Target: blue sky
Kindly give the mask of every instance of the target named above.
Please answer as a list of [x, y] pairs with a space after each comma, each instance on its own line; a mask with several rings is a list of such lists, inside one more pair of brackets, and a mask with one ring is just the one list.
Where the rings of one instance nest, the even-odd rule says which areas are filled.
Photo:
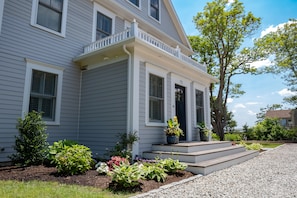
[[[230, 99], [228, 105], [228, 110], [234, 112], [234, 118], [237, 122], [239, 129], [245, 124], [251, 127], [255, 125], [256, 117], [256, 113], [260, 113], [260, 108], [265, 107], [268, 105], [277, 104], [283, 104], [285, 108], [290, 108], [290, 106], [283, 103], [283, 97], [291, 94], [286, 88], [283, 80], [280, 75], [272, 74], [266, 74], [264, 75], [259, 75], [255, 76], [249, 75], [241, 75], [233, 78], [233, 82], [242, 84], [242, 88], [246, 93], [239, 98]], [[287, 22], [291, 18], [297, 18], [297, 0], [242, 0], [246, 12], [250, 11], [257, 17], [262, 17], [261, 25], [258, 31], [250, 38], [246, 39], [244, 46], [251, 46], [253, 38], [257, 38], [266, 33], [274, 30], [279, 25]], [[197, 35], [198, 33], [193, 22], [193, 18], [198, 12], [202, 12], [204, 7], [209, 0], [172, 0], [172, 3], [177, 13], [181, 23], [187, 35]], [[270, 64], [266, 62], [259, 62], [254, 65], [261, 66]]]

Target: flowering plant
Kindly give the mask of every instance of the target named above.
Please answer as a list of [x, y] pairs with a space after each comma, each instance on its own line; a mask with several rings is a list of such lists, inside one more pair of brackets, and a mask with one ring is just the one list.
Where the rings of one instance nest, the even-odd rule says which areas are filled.
[[169, 136], [183, 136], [184, 134], [182, 129], [180, 127], [180, 123], [179, 125], [177, 116], [173, 116], [175, 117], [169, 119], [167, 122], [167, 128], [164, 130], [166, 135]]

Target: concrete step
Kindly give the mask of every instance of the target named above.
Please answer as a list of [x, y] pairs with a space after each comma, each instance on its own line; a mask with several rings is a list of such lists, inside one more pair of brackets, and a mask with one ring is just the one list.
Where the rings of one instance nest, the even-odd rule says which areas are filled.
[[163, 159], [167, 158], [178, 159], [179, 161], [191, 163], [196, 163], [204, 161], [218, 158], [223, 156], [230, 155], [242, 152], [246, 151], [244, 150], [246, 149], [242, 146], [236, 145], [232, 146], [213, 149], [199, 151], [193, 152], [185, 152], [187, 153], [181, 152], [171, 152], [160, 150], [162, 151], [157, 151], [143, 152], [143, 156], [144, 158], [153, 159], [158, 158]]
[[225, 147], [229, 147], [233, 144], [229, 141], [212, 141], [210, 142], [182, 142], [178, 144], [160, 144], [152, 145], [152, 151], [158, 151], [175, 152], [188, 153], [206, 150], [221, 148]]
[[215, 159], [204, 161], [197, 163], [187, 163], [188, 167], [187, 166], [187, 170], [195, 174], [199, 174], [206, 175], [219, 170], [230, 167], [233, 165], [235, 165], [256, 157], [259, 153], [259, 151], [248, 150], [243, 152], [242, 152], [217, 158]]

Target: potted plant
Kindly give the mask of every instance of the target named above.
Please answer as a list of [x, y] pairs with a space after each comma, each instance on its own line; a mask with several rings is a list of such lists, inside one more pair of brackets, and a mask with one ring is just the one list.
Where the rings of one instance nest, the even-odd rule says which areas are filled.
[[180, 123], [179, 125], [177, 116], [173, 116], [175, 117], [169, 119], [167, 122], [167, 126], [165, 130], [164, 130], [167, 137], [167, 143], [170, 144], [175, 144], [179, 143], [179, 138], [182, 134], [182, 137], [184, 134], [182, 129], [180, 129]]
[[205, 123], [200, 123], [197, 125], [200, 133], [200, 140], [203, 141], [208, 141], [208, 138], [210, 131], [205, 125]]

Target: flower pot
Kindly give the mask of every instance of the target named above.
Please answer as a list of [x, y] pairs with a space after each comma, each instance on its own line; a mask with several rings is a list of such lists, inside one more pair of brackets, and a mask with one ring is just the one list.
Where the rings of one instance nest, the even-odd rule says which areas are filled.
[[170, 144], [178, 144], [179, 142], [179, 136], [167, 136], [167, 143]]

